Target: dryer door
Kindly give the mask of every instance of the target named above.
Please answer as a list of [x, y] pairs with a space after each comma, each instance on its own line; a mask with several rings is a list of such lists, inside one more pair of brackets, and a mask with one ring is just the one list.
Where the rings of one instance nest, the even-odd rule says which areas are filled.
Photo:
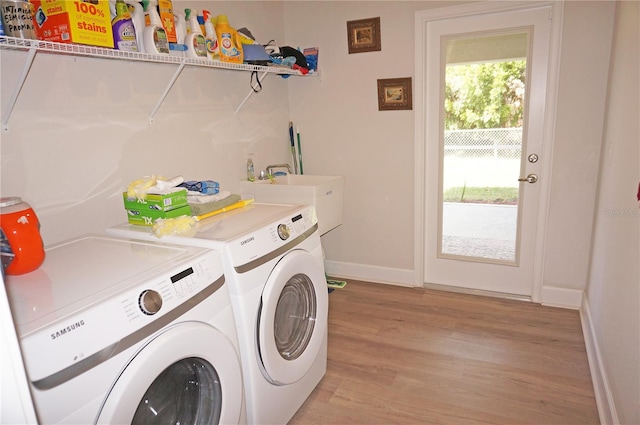
[[117, 379], [107, 397], [97, 417], [97, 423], [112, 424], [199, 424], [238, 423], [242, 407], [243, 394], [241, 369], [236, 352], [231, 342], [219, 330], [200, 322], [183, 322], [168, 328], [139, 350]]
[[259, 316], [258, 336], [259, 352], [263, 373], [272, 383], [286, 385], [298, 381], [307, 373], [325, 345], [323, 343], [327, 334], [328, 302], [328, 291], [323, 266], [308, 252], [301, 250], [294, 250], [285, 255], [276, 265], [269, 277], [263, 291]]

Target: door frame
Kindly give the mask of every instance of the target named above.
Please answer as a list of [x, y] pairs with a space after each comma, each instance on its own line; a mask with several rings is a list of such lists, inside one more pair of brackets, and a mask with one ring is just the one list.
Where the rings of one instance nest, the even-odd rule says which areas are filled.
[[538, 207], [538, 216], [533, 265], [533, 280], [531, 301], [540, 303], [544, 276], [544, 257], [546, 245], [546, 237], [547, 221], [555, 135], [555, 127], [564, 5], [562, 1], [528, 1], [524, 2], [484, 2], [419, 11], [415, 15], [415, 74], [414, 97], [415, 124], [414, 197], [415, 201], [414, 224], [414, 287], [424, 287], [425, 221], [426, 214], [425, 201], [426, 151], [425, 147], [426, 121], [426, 97], [425, 88], [427, 55], [424, 53], [426, 45], [427, 24], [432, 21], [470, 16], [551, 6], [551, 12], [554, 18], [551, 24], [551, 36], [546, 105], [544, 117], [543, 136], [546, 142], [542, 153], [545, 159], [541, 170], [545, 178], [540, 180], [540, 197]]

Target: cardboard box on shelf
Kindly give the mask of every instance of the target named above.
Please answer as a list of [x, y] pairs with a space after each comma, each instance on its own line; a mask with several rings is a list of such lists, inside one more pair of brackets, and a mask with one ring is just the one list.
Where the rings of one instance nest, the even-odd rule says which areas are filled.
[[36, 32], [38, 39], [48, 41], [64, 43], [75, 43], [102, 47], [113, 48], [114, 44], [109, 5], [108, 0], [95, 0], [91, 2], [56, 0], [51, 1], [45, 0], [31, 0], [35, 13]]

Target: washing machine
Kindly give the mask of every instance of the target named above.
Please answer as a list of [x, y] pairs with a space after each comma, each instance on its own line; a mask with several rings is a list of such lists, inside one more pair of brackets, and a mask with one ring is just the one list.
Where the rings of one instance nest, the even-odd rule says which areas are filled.
[[232, 424], [245, 423], [243, 384], [236, 327], [220, 254], [208, 249], [132, 240], [103, 235], [85, 235], [47, 248], [45, 261], [37, 271], [18, 276], [6, 276], [6, 285], [39, 423], [44, 424], [135, 424]]
[[[255, 203], [240, 209], [231, 211], [199, 222], [195, 236], [169, 236], [160, 239], [169, 243], [212, 248], [223, 252], [223, 261], [237, 325], [245, 387], [248, 424], [286, 424], [325, 375], [327, 360], [327, 332], [328, 296], [317, 217], [312, 206], [264, 204]], [[148, 229], [126, 223], [108, 229], [107, 233], [151, 241], [159, 239]]]

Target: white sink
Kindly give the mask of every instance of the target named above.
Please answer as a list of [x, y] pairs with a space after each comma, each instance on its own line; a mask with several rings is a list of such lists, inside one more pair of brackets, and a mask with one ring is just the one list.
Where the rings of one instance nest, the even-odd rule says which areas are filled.
[[319, 229], [321, 235], [342, 224], [344, 177], [337, 176], [298, 175], [288, 174], [290, 175], [276, 177], [274, 183], [270, 180], [256, 180], [255, 182], [241, 181], [240, 186], [242, 198], [252, 197], [258, 202], [314, 205], [318, 219]]

